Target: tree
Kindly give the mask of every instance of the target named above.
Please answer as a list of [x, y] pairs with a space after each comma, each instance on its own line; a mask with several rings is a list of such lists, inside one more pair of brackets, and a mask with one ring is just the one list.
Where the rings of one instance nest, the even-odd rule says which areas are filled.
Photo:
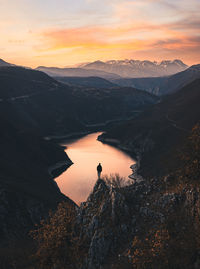
[[49, 214], [49, 219], [41, 221], [40, 225], [37, 225], [35, 230], [31, 231], [31, 235], [36, 242], [37, 246], [37, 251], [35, 255], [36, 260], [39, 265], [37, 268], [47, 269], [56, 268], [76, 268], [75, 264], [76, 264], [78, 259], [77, 255], [78, 255], [77, 247], [76, 238], [74, 234], [75, 216], [75, 207], [69, 206], [65, 201], [59, 204], [57, 209], [55, 213], [51, 212]]
[[192, 130], [191, 135], [190, 135], [186, 144], [183, 150], [183, 152], [181, 158], [183, 162], [183, 167], [180, 172], [180, 177], [194, 181], [195, 180], [199, 180], [200, 178], [200, 124], [196, 124]]

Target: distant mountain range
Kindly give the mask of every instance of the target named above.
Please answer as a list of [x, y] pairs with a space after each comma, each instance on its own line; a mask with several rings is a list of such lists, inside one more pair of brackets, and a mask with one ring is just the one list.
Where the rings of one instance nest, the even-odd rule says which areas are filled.
[[50, 67], [40, 66], [35, 69], [41, 71], [42, 71], [49, 75], [49, 76], [58, 77], [56, 76], [67, 77], [99, 77], [107, 79], [115, 79], [120, 78], [120, 76], [116, 74], [100, 70], [90, 69], [92, 70], [81, 68], [66, 68]]
[[[149, 92], [150, 93], [160, 96], [174, 93], [186, 85], [190, 83], [196, 79], [200, 78], [200, 65], [193, 65], [185, 70], [169, 76], [155, 77], [131, 78], [123, 78], [118, 76], [111, 73], [107, 73], [103, 71], [98, 71], [91, 69], [87, 70], [80, 68], [68, 69], [70, 68], [49, 68], [45, 67], [37, 69], [40, 69], [51, 76], [55, 76], [57, 80], [69, 85], [89, 87], [100, 88], [108, 88], [117, 86], [124, 87], [131, 87]], [[99, 73], [100, 77], [86, 76], [90, 74], [90, 72], [94, 73], [103, 72], [103, 77], [107, 77], [107, 79], [101, 77], [102, 73]], [[85, 76], [68, 76], [72, 74], [85, 74]], [[63, 77], [62, 74], [66, 74]]]
[[164, 77], [160, 77], [138, 78], [132, 78], [128, 79], [124, 78], [113, 80], [113, 83], [115, 83], [121, 86], [128, 87], [133, 87], [139, 89], [144, 90], [157, 95], [164, 95], [173, 93], [177, 91], [183, 87], [196, 79], [200, 78], [200, 64], [198, 65], [194, 65], [183, 71], [170, 76]]
[[[194, 65], [188, 68], [188, 66], [178, 59], [171, 61], [163, 61], [159, 63], [157, 62], [133, 60], [114, 60], [105, 62], [99, 61], [88, 63], [82, 63], [73, 68], [66, 67], [64, 68], [39, 66], [35, 70], [41, 71], [61, 82], [73, 86], [78, 86], [98, 88], [109, 88], [118, 86], [123, 87], [131, 87], [149, 92], [159, 96], [174, 93], [189, 83], [200, 77], [200, 65]], [[16, 66], [1, 59], [0, 60], [0, 66]]]
[[113, 60], [104, 62], [100, 61], [90, 62], [92, 63], [81, 64], [81, 68], [87, 69], [92, 70], [90, 69], [100, 70], [106, 72], [114, 73], [117, 74], [122, 77], [138, 78], [143, 77], [151, 77], [166, 76], [171, 75], [184, 70], [188, 68], [188, 66], [181, 61], [182, 60], [175, 60], [171, 61], [167, 60], [165, 60], [159, 63], [157, 62], [133, 60]]
[[149, 77], [168, 76], [184, 70], [189, 67], [180, 60], [167, 61], [163, 61], [159, 63], [157, 62], [133, 60], [123, 60], [115, 61], [117, 60], [107, 61], [108, 62], [96, 61], [94, 62], [81, 64], [74, 68], [64, 68], [50, 67], [40, 66], [36, 68], [36, 69], [44, 72], [51, 76], [72, 76], [85, 77], [96, 76], [101, 77], [107, 79], [114, 79], [122, 77], [127, 78], [140, 78]]

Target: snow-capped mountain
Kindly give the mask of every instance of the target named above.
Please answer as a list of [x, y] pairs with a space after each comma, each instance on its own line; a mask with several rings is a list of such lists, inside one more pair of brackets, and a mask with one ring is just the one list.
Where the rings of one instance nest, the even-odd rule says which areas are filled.
[[132, 60], [125, 59], [127, 60], [110, 60], [105, 62], [99, 61], [92, 62], [90, 63], [82, 64], [81, 67], [85, 69], [94, 69], [103, 71], [108, 72], [115, 73], [123, 77], [151, 77], [166, 76], [174, 74], [183, 71], [189, 67], [181, 61], [177, 59], [172, 61], [168, 60], [166, 60], [159, 62], [155, 62], [157, 61], [152, 62], [147, 60], [143, 61], [135, 60], [130, 59]]

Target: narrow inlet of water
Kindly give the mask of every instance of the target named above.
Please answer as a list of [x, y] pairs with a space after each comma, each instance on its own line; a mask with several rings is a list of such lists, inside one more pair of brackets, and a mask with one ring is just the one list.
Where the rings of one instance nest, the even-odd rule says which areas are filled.
[[97, 172], [96, 168], [99, 163], [101, 163], [103, 170], [101, 175], [108, 175], [117, 173], [122, 176], [128, 179], [128, 177], [132, 172], [130, 166], [136, 162], [128, 155], [124, 152], [110, 145], [104, 144], [97, 140], [97, 138], [101, 133], [98, 132], [87, 135], [79, 139], [69, 141], [69, 140], [62, 144], [67, 147], [66, 152], [74, 164], [70, 167], [56, 179], [56, 181], [62, 193], [63, 193], [74, 201], [78, 204], [81, 202], [85, 201], [92, 190], [97, 179]]

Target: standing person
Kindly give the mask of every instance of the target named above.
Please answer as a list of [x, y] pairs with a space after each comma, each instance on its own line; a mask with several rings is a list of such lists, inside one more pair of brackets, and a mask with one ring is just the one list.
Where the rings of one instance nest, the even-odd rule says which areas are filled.
[[98, 164], [97, 169], [98, 178], [99, 180], [101, 175], [102, 169], [101, 163], [100, 162], [99, 165]]

